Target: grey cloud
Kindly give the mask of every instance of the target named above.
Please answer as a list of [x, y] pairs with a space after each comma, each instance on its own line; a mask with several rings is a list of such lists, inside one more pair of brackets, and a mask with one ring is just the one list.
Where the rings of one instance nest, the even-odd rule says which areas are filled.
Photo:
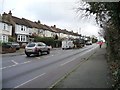
[[[46, 20], [51, 22], [55, 21], [53, 22], [59, 21], [70, 22], [70, 20], [74, 17], [70, 16], [73, 14], [71, 12], [73, 12], [71, 9], [71, 11], [66, 8], [62, 7], [60, 4], [64, 5], [62, 6], [68, 5], [68, 3], [59, 3], [55, 2], [57, 3], [53, 2], [52, 3], [50, 2], [40, 2], [42, 3], [38, 2], [37, 3], [35, 2], [32, 4], [30, 4], [26, 7], [25, 7], [27, 11], [31, 11], [28, 13], [34, 14], [35, 17], [42, 20]], [[69, 10], [70, 12], [68, 12]]]

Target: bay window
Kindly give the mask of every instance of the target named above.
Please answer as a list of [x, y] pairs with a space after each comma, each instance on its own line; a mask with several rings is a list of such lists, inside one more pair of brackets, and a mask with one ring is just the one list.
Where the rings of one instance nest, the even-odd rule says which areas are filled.
[[17, 41], [20, 42], [26, 42], [27, 40], [26, 39], [26, 35], [17, 35]]

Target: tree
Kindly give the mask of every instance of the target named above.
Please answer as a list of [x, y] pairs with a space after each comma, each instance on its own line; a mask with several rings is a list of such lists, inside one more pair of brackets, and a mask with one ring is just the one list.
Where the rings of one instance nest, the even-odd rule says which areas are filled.
[[105, 31], [104, 33], [104, 37], [107, 42], [107, 50], [108, 58], [111, 63], [112, 66], [115, 66], [113, 70], [113, 73], [115, 77], [114, 80], [114, 86], [115, 88], [119, 88], [120, 86], [119, 81], [120, 83], [120, 2], [111, 2], [113, 3], [109, 2], [90, 2], [86, 4], [89, 4], [89, 7], [81, 8], [83, 7], [78, 7], [78, 11], [81, 10], [86, 10], [87, 14], [86, 16], [87, 16], [89, 12], [89, 15], [94, 14], [96, 15], [96, 20], [97, 22], [100, 26]]

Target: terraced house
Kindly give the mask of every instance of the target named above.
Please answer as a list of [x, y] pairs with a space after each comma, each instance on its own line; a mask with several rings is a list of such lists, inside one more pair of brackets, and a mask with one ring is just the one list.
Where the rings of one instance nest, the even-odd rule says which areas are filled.
[[[58, 39], [69, 38], [78, 38], [80, 35], [77, 33], [72, 32], [74, 31], [70, 32], [72, 31], [68, 31], [65, 29], [61, 30], [61, 29], [56, 27], [56, 25], [52, 26], [44, 25], [46, 24], [41, 24], [40, 20], [39, 20], [36, 22], [34, 22], [30, 20], [24, 18], [20, 18], [13, 16], [12, 15], [11, 11], [9, 11], [8, 15], [7, 13], [3, 13], [2, 18], [4, 19], [2, 20], [1, 18], [1, 24], [0, 24], [4, 31], [5, 30], [7, 26], [7, 30], [9, 30], [9, 34], [6, 35], [6, 39], [4, 39], [4, 36], [0, 37], [2, 38], [2, 41], [4, 41], [8, 42], [8, 36], [10, 35], [11, 36], [15, 38], [15, 41], [21, 44], [31, 42], [29, 41], [33, 41], [35, 36], [44, 37], [56, 37], [57, 35]], [[5, 34], [1, 32], [3, 34], [1, 35]]]
[[0, 42], [8, 42], [9, 35], [10, 37], [12, 34], [12, 26], [10, 22], [1, 18], [3, 17], [0, 15]]

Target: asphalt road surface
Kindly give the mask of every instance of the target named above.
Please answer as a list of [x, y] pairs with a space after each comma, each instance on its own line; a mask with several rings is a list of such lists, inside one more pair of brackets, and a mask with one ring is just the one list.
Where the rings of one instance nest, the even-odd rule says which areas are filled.
[[50, 87], [64, 75], [69, 72], [77, 65], [83, 61], [84, 61], [84, 59], [88, 57], [93, 53], [94, 53], [94, 49], [98, 47], [98, 45], [94, 44], [95, 45], [86, 46], [80, 49], [73, 49], [65, 50], [59, 49], [51, 51], [52, 52], [48, 55], [45, 54], [41, 56], [37, 57], [36, 56], [26, 57], [26, 55], [21, 55], [15, 56], [9, 57], [11, 56], [6, 57], [2, 57], [2, 68], [1, 67], [0, 69], [2, 69], [2, 83], [3, 88], [48, 88]]

